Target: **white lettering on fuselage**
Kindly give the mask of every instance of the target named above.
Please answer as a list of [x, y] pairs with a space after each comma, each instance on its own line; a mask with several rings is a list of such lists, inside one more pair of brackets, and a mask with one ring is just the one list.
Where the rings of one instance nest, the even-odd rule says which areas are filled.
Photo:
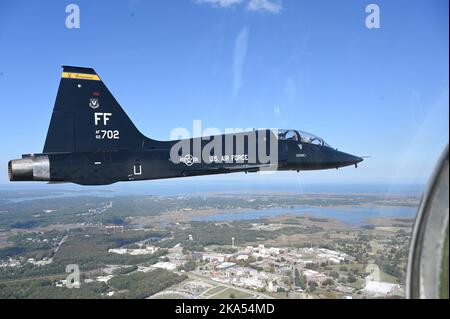
[[[120, 139], [119, 134], [120, 134], [119, 130], [96, 130], [95, 133], [95, 139], [99, 140], [108, 139]], [[107, 113], [95, 112], [94, 115], [94, 120], [95, 126], [101, 125], [106, 126], [108, 125], [108, 122], [112, 116], [112, 113]]]
[[100, 140], [105, 139], [119, 139], [119, 131], [117, 130], [96, 130], [95, 133], [95, 138]]
[[209, 157], [209, 161], [212, 163], [219, 163], [233, 161], [249, 161], [248, 154], [234, 154], [230, 155], [226, 154], [224, 155], [214, 155]]
[[103, 113], [95, 112], [94, 114], [94, 118], [95, 126], [98, 126], [99, 122], [102, 121], [104, 126], [106, 126], [109, 119], [112, 115], [112, 113]]

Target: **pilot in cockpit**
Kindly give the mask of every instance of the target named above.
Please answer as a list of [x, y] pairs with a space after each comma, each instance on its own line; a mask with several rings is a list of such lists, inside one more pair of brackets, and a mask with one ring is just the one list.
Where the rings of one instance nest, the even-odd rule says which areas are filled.
[[299, 134], [294, 130], [289, 130], [283, 134], [284, 139], [289, 140], [300, 141]]

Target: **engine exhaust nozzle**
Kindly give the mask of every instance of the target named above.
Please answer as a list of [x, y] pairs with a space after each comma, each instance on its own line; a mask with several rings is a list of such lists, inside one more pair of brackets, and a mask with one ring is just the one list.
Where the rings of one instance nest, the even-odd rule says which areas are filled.
[[20, 159], [8, 161], [8, 175], [10, 181], [50, 181], [50, 164], [48, 156], [37, 156], [33, 157], [27, 157]]

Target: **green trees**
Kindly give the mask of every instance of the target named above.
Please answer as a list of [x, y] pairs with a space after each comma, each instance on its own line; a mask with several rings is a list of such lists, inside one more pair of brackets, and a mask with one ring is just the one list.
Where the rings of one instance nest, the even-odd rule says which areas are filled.
[[120, 275], [113, 278], [107, 283], [113, 288], [120, 291], [125, 291], [122, 293], [118, 293], [113, 297], [124, 298], [132, 298], [143, 299], [169, 287], [186, 279], [188, 277], [184, 275], [178, 275], [172, 272], [161, 269], [157, 269], [148, 273], [137, 272], [129, 275]]
[[355, 276], [351, 274], [349, 274], [347, 278], [347, 282], [349, 283], [353, 283], [357, 281], [355, 280], [357, 280]]
[[339, 273], [335, 271], [331, 271], [329, 274], [329, 276], [335, 279], [338, 279], [339, 277]]
[[89, 298], [103, 298], [102, 294], [108, 290], [108, 286], [104, 283], [100, 283], [96, 282], [87, 284], [82, 284], [79, 289], [71, 289], [64, 287], [55, 287], [54, 281], [46, 279], [38, 279], [34, 280], [30, 280], [10, 282], [3, 284], [0, 288], [0, 298], [20, 299], [27, 298], [31, 299], [40, 298], [57, 299], [76, 298], [80, 298], [84, 299]]
[[318, 284], [317, 283], [313, 281], [309, 281], [308, 284], [309, 288], [309, 292], [314, 292], [318, 286]]
[[178, 267], [179, 270], [190, 271], [195, 270], [196, 266], [196, 262], [194, 260], [190, 259], [183, 265]]
[[305, 266], [305, 268], [313, 270], [317, 270], [319, 267], [319, 265], [315, 263], [307, 263]]
[[134, 265], [133, 266], [122, 268], [117, 269], [113, 271], [113, 274], [117, 275], [122, 274], [127, 274], [132, 272], [138, 269], [138, 266]]
[[334, 285], [334, 281], [333, 280], [328, 278], [329, 279], [327, 279], [322, 282], [322, 286], [330, 286]]
[[[105, 293], [112, 290], [117, 292], [112, 298], [145, 298], [184, 280], [188, 277], [184, 275], [178, 275], [172, 272], [161, 269], [157, 269], [148, 273], [136, 272], [124, 274], [116, 274], [108, 283], [98, 282], [86, 283], [82, 282], [80, 289], [70, 289], [66, 287], [56, 287], [54, 283], [58, 280], [66, 278], [61, 276], [50, 279], [31, 279], [27, 280], [6, 282], [0, 285], [0, 298], [47, 298], [51, 299], [68, 298], [107, 298]], [[124, 269], [131, 270], [134, 266]]]
[[306, 289], [307, 284], [307, 280], [305, 275], [301, 274], [300, 273], [298, 269], [295, 269], [295, 284], [298, 288], [299, 287], [303, 289]]

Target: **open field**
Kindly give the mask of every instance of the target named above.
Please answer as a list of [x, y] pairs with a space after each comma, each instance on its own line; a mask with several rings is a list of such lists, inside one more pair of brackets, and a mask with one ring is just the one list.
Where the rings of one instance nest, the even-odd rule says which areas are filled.
[[246, 299], [252, 296], [251, 294], [246, 293], [239, 290], [234, 289], [230, 288], [228, 288], [212, 296], [212, 298], [217, 299]]

